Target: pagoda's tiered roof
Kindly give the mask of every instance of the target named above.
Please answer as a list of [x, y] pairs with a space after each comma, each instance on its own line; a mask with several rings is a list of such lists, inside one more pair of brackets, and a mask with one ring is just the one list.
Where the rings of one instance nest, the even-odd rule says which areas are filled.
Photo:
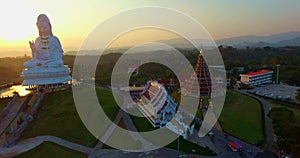
[[197, 63], [195, 67], [195, 71], [193, 75], [188, 79], [186, 80], [185, 87], [185, 92], [188, 94], [195, 95], [199, 95], [198, 92], [198, 88], [199, 86], [200, 93], [200, 97], [209, 97], [211, 93], [212, 87], [212, 83], [208, 67], [204, 59], [202, 49], [201, 49], [197, 59]]

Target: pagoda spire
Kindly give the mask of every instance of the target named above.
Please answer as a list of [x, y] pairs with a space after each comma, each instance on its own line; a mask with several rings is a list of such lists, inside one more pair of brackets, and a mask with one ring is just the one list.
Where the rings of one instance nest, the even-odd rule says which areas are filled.
[[202, 57], [203, 53], [204, 53], [202, 47], [199, 52], [199, 56], [200, 54]]
[[[204, 52], [202, 48], [201, 48], [198, 55], [197, 60], [197, 62], [194, 69], [195, 69], [194, 74], [187, 80], [185, 85], [184, 90], [187, 95], [191, 95], [193, 96], [197, 95], [197, 97], [204, 98], [209, 98], [211, 93], [211, 85], [212, 85], [209, 71], [208, 67], [205, 61], [203, 56]], [[197, 94], [197, 86], [199, 87], [200, 93], [201, 94]]]

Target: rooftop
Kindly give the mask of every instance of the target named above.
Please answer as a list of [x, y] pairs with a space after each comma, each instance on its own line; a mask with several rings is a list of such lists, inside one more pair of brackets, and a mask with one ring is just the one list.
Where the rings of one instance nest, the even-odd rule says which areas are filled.
[[270, 70], [260, 70], [262, 71], [250, 72], [246, 74], [242, 74], [242, 76], [253, 76], [265, 74], [270, 72], [274, 72]]

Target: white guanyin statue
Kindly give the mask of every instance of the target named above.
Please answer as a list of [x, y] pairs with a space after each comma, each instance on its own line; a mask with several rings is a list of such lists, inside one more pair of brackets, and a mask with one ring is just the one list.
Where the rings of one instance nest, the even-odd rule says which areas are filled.
[[52, 34], [51, 24], [48, 18], [45, 14], [42, 14], [38, 16], [36, 24], [39, 32], [39, 37], [34, 41], [36, 42], [30, 41], [29, 42], [32, 53], [32, 60], [29, 61], [23, 64], [25, 68], [44, 67], [60, 67], [63, 65], [62, 56], [63, 51], [60, 42], [58, 38]]
[[49, 18], [44, 14], [40, 14], [37, 19], [36, 25], [39, 33], [39, 37], [34, 41], [29, 41], [30, 46], [32, 54], [32, 60], [25, 62], [24, 65], [25, 68], [22, 73], [22, 77], [25, 79], [22, 85], [37, 85], [54, 84], [67, 82], [71, 80], [71, 78], [69, 75], [70, 72], [68, 67], [64, 66], [62, 58], [63, 52], [59, 39], [55, 35], [53, 37], [51, 24]]

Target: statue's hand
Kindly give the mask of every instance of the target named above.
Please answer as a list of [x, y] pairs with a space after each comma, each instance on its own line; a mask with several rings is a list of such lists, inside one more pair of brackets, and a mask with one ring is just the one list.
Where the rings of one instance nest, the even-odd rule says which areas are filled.
[[35, 43], [32, 39], [32, 41], [29, 41], [30, 49], [31, 47], [32, 57], [33, 59], [37, 59], [38, 57], [37, 56]]
[[29, 41], [30, 47], [32, 51], [36, 49], [34, 41], [32, 40], [33, 41]]
[[36, 50], [35, 44], [33, 40], [31, 41], [29, 41], [30, 49], [31, 47], [32, 52], [35, 52]]

